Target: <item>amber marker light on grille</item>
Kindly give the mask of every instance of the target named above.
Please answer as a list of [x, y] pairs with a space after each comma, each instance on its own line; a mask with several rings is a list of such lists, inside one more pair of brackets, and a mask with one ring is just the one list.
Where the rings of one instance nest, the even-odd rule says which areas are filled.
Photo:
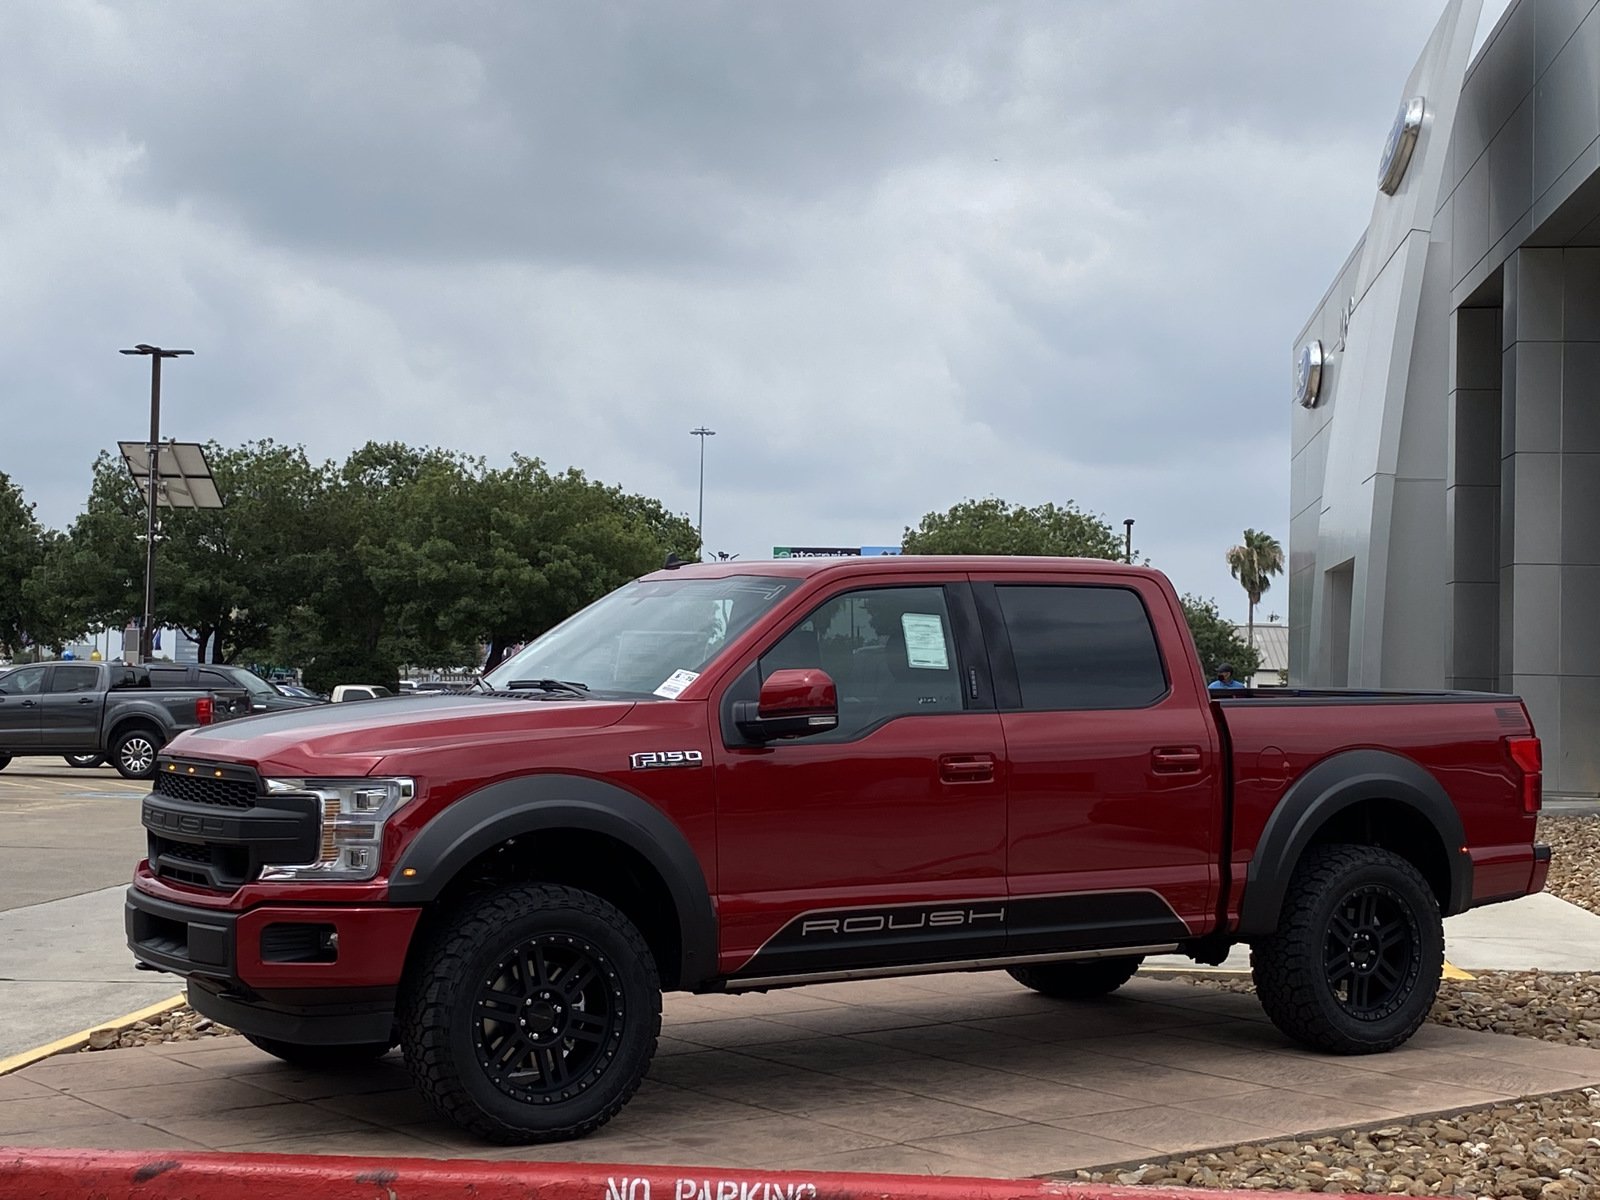
[[401, 873], [402, 877], [408, 878], [415, 877], [418, 873], [416, 868], [404, 868]]

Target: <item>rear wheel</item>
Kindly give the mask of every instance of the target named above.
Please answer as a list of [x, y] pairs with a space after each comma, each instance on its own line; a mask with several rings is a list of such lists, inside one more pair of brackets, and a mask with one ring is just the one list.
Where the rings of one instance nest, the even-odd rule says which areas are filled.
[[246, 1040], [265, 1052], [288, 1063], [301, 1067], [334, 1069], [359, 1064], [380, 1058], [390, 1050], [393, 1044], [389, 1042], [329, 1045], [304, 1044], [245, 1034]]
[[1087, 999], [1110, 994], [1130, 980], [1143, 961], [1142, 956], [1129, 956], [1043, 964], [1008, 969], [1008, 973], [1020, 983], [1044, 995], [1061, 999]]
[[504, 1143], [560, 1141], [585, 1136], [615, 1116], [638, 1088], [653, 1056], [660, 1028], [661, 990], [652, 954], [633, 924], [611, 904], [587, 892], [551, 885], [519, 885], [471, 902], [437, 935], [403, 990], [400, 1030], [405, 1057], [418, 1086], [437, 1111], [478, 1136]]
[[78, 768], [91, 768], [103, 765], [107, 761], [101, 754], [88, 754], [72, 755], [63, 755], [65, 761], [71, 766]]
[[1263, 1008], [1280, 1030], [1306, 1045], [1332, 1053], [1352, 1055], [1388, 1051], [1407, 1041], [1426, 1018], [1437, 993], [1443, 965], [1443, 932], [1439, 904], [1428, 884], [1412, 864], [1390, 851], [1367, 846], [1331, 845], [1310, 850], [1293, 875], [1277, 931], [1252, 947], [1252, 974]]

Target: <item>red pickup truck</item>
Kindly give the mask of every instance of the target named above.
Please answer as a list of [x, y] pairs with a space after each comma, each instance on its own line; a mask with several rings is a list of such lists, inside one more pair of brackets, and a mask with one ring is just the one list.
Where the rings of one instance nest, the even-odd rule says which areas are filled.
[[1426, 1017], [1442, 971], [1442, 916], [1541, 890], [1550, 860], [1534, 834], [1540, 805], [1540, 745], [1519, 699], [1489, 694], [1268, 691], [1210, 696], [1174, 590], [1159, 573], [1102, 561], [904, 557], [689, 566], [657, 572], [617, 590], [527, 646], [469, 693], [302, 709], [188, 733], [169, 745], [141, 814], [150, 845], [127, 896], [127, 939], [141, 964], [187, 977], [190, 1004], [288, 1061], [328, 1065], [402, 1049], [419, 1086], [441, 1113], [494, 1141], [554, 1140], [588, 1134], [618, 1112], [640, 1084], [658, 1041], [662, 991], [739, 992], [833, 980], [1000, 968], [1037, 992], [1071, 1001], [1112, 992], [1150, 955], [1177, 951], [1207, 963], [1248, 942], [1261, 1003], [1284, 1034], [1335, 1054], [1383, 1051], [1403, 1043]]

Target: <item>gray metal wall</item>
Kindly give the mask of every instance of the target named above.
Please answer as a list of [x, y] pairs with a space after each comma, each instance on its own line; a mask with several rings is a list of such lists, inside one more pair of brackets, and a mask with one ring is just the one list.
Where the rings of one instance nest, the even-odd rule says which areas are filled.
[[1319, 407], [1294, 412], [1290, 565], [1291, 677], [1296, 683], [1481, 688], [1519, 691], [1527, 701], [1546, 744], [1547, 788], [1556, 793], [1600, 795], [1600, 0], [1520, 0], [1503, 17], [1454, 93], [1437, 32], [1401, 95], [1425, 94], [1434, 125], [1425, 126], [1405, 185], [1413, 188], [1409, 226], [1398, 239], [1391, 226], [1402, 193], [1375, 201], [1373, 223], [1301, 335], [1337, 349], [1329, 356]]

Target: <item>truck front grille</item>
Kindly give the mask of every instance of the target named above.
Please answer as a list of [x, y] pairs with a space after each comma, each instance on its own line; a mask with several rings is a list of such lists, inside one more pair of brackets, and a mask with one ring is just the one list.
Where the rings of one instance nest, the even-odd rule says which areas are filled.
[[210, 774], [188, 774], [163, 768], [156, 774], [155, 789], [158, 793], [193, 803], [246, 810], [255, 803], [257, 792], [256, 784], [251, 780], [239, 778], [219, 778]]

